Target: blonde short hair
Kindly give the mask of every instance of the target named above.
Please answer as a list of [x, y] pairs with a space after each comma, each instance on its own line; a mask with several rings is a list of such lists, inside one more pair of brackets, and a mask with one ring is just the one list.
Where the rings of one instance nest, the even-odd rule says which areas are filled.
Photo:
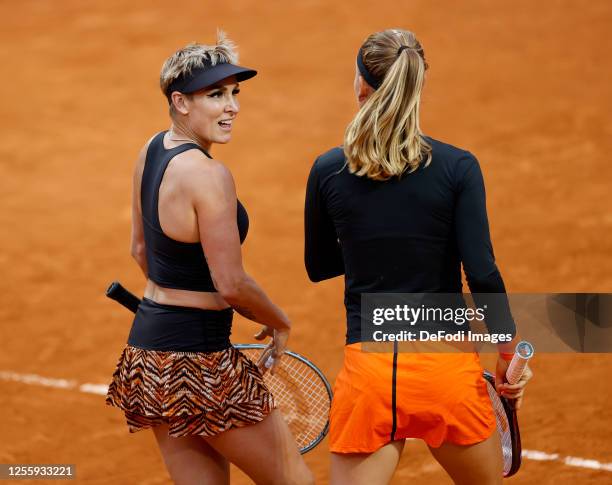
[[419, 125], [420, 96], [424, 81], [424, 75], [427, 65], [422, 47], [412, 32], [398, 29], [389, 29], [369, 36], [361, 47], [361, 54], [364, 66], [370, 74], [380, 81], [380, 85], [365, 102], [346, 129], [344, 143], [344, 151], [350, 172], [360, 176], [364, 175], [373, 180], [384, 180], [416, 170], [424, 159], [426, 167], [431, 161], [431, 146], [424, 138]]
[[178, 50], [165, 61], [162, 67], [160, 75], [160, 87], [165, 96], [167, 91], [172, 82], [179, 78], [191, 74], [192, 70], [206, 66], [204, 65], [213, 66], [223, 63], [229, 63], [236, 64], [238, 61], [238, 56], [235, 45], [226, 35], [222, 30], [217, 30], [217, 40], [215, 45], [207, 45], [196, 43], [192, 43]]

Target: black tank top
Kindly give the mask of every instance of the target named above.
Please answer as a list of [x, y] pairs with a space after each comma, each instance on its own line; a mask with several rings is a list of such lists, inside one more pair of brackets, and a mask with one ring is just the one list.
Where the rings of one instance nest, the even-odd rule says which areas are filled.
[[[205, 150], [196, 144], [189, 143], [170, 149], [165, 149], [163, 139], [166, 132], [162, 132], [155, 136], [148, 147], [141, 184], [141, 196], [142, 214], [148, 271], [148, 278], [162, 287], [168, 288], [212, 292], [216, 291], [210, 274], [201, 243], [187, 243], [174, 240], [164, 233], [160, 225], [158, 207], [160, 185], [169, 162], [177, 155], [191, 149], [198, 149], [211, 158]], [[238, 200], [237, 209], [237, 221], [241, 244], [246, 239], [249, 223], [247, 212]]]

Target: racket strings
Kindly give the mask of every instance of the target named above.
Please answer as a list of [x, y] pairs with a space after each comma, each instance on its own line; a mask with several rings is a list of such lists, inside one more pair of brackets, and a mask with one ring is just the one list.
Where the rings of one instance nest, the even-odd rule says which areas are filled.
[[496, 418], [498, 432], [500, 437], [503, 457], [504, 474], [507, 474], [510, 470], [513, 460], [513, 451], [511, 429], [507, 414], [503, 404], [493, 385], [487, 379], [487, 388]]
[[[317, 372], [300, 360], [289, 355], [284, 355], [273, 376], [271, 372], [264, 373], [264, 382], [274, 397], [276, 405], [281, 412], [294, 436], [299, 447], [303, 449], [318, 440], [326, 429], [330, 408], [330, 398], [327, 387]], [[241, 350], [251, 361], [256, 362], [261, 355], [262, 349], [242, 348]]]

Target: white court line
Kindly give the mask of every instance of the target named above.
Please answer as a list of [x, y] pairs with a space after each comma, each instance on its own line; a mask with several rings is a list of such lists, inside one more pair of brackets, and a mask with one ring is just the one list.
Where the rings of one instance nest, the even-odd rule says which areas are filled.
[[595, 460], [569, 456], [563, 459], [563, 461], [566, 465], [584, 468], [589, 468], [591, 469], [608, 471], [612, 472], [612, 463], [602, 463]]
[[103, 384], [93, 384], [89, 383], [79, 384], [73, 380], [48, 378], [34, 374], [21, 374], [10, 371], [0, 371], [0, 380], [18, 382], [34, 385], [63, 389], [76, 389], [81, 392], [100, 395], [106, 395], [108, 387]]
[[[78, 390], [79, 392], [100, 395], [106, 395], [108, 387], [104, 384], [96, 384], [88, 383], [80, 384], [73, 380], [49, 378], [33, 374], [22, 374], [9, 371], [0, 371], [0, 380], [17, 382], [34, 385], [63, 389]], [[563, 457], [556, 453], [552, 454], [536, 450], [522, 450], [522, 457], [530, 460], [539, 461], [553, 461], [562, 463], [569, 466], [612, 472], [612, 463], [602, 463], [596, 460], [580, 458], [571, 456]]]
[[550, 454], [543, 452], [535, 450], [522, 450], [522, 456], [529, 459], [539, 461], [555, 461], [559, 459], [559, 455], [555, 453], [556, 454]]
[[596, 460], [582, 458], [569, 456], [562, 458], [557, 453], [553, 454], [549, 454], [541, 451], [533, 450], [522, 450], [522, 457], [533, 460], [540, 461], [560, 461], [566, 465], [597, 470], [612, 471], [612, 463], [602, 463]]

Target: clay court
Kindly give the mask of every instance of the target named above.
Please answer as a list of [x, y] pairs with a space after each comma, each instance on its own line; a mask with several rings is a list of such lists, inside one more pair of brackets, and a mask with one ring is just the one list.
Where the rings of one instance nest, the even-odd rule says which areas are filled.
[[[497, 261], [509, 292], [610, 292], [612, 288], [612, 214], [609, 201], [612, 177], [611, 63], [610, 58], [612, 5], [608, 0], [527, 2], [450, 1], [248, 2], [73, 0], [0, 2], [3, 77], [0, 179], [1, 371], [75, 381], [65, 389], [0, 379], [0, 463], [75, 463], [78, 482], [96, 484], [170, 484], [151, 432], [129, 435], [121, 412], [104, 404], [104, 396], [79, 390], [79, 383], [107, 384], [128, 334], [132, 315], [103, 296], [107, 284], [116, 279], [140, 294], [145, 281], [129, 254], [131, 173], [139, 149], [152, 134], [168, 127], [167, 106], [158, 88], [159, 68], [166, 57], [189, 41], [212, 42], [219, 26], [238, 44], [242, 63], [258, 69], [260, 75], [242, 87], [242, 109], [230, 145], [214, 147], [213, 156], [226, 162], [234, 174], [240, 198], [249, 211], [252, 226], [243, 253], [247, 270], [289, 314], [295, 324], [289, 347], [311, 358], [332, 380], [340, 369], [345, 328], [341, 278], [315, 285], [308, 281], [303, 264], [303, 199], [307, 175], [315, 156], [342, 142], [344, 128], [356, 110], [352, 89], [356, 49], [369, 33], [394, 26], [416, 31], [430, 64], [423, 98], [421, 125], [426, 134], [472, 151], [479, 158], [486, 179], [490, 224]], [[535, 374], [519, 416], [524, 449], [548, 453], [526, 460], [511, 484], [612, 483], [611, 355], [538, 354], [532, 364]], [[422, 443], [409, 442], [393, 484], [450, 484]], [[327, 441], [305, 456], [321, 484], [327, 482]], [[257, 326], [236, 317], [233, 341], [250, 342]], [[241, 472], [233, 470], [232, 484], [251, 483]]]

